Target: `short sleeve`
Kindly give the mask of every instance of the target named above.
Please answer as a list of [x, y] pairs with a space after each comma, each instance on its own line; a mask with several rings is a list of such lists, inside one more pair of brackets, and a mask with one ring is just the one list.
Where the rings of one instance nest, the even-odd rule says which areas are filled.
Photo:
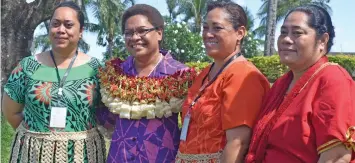
[[[222, 115], [222, 128], [225, 130], [243, 125], [247, 125], [248, 127], [252, 128], [255, 120], [259, 113], [264, 96], [269, 89], [269, 83], [265, 77], [259, 72], [255, 69], [249, 68], [245, 70], [239, 69], [237, 72], [228, 74], [225, 78], [223, 84], [223, 91], [221, 115]], [[243, 73], [238, 74], [241, 70]]]
[[22, 104], [25, 102], [26, 80], [26, 74], [24, 70], [25, 64], [25, 60], [22, 60], [13, 70], [10, 75], [7, 82], [4, 86], [4, 90], [9, 97], [14, 101], [18, 103]]
[[355, 83], [351, 79], [344, 76], [345, 72], [335, 72], [335, 74], [331, 72], [332, 77], [327, 78], [327, 80], [321, 81], [320, 86], [319, 85], [320, 90], [313, 105], [313, 113], [312, 122], [316, 135], [316, 142], [318, 153], [321, 153], [333, 147], [342, 143], [348, 144], [347, 140], [347, 131], [351, 130], [350, 128], [355, 126]]

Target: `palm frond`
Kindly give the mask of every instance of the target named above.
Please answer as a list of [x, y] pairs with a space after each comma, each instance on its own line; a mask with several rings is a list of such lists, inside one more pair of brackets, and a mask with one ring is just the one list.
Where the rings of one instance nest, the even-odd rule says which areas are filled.
[[78, 45], [79, 49], [85, 53], [87, 53], [90, 49], [90, 47], [88, 43], [85, 43], [87, 42], [83, 39], [79, 40], [79, 41]]
[[258, 38], [263, 38], [265, 36], [266, 30], [266, 25], [262, 25], [257, 28], [253, 30], [253, 32], [256, 36]]
[[247, 7], [243, 7], [243, 8], [245, 12], [247, 17], [247, 22], [248, 20], [247, 24], [247, 27], [246, 27], [248, 31], [253, 29], [254, 25], [254, 18], [251, 12]]
[[[332, 9], [331, 8], [328, 4], [330, 0], [279, 0], [277, 6], [277, 10], [276, 21], [278, 22], [284, 19], [287, 13], [292, 9], [302, 5], [309, 4], [315, 4], [325, 8], [329, 13], [332, 13]], [[260, 26], [266, 26], [267, 17], [268, 7], [268, 2], [270, 1], [264, 0], [263, 1], [263, 3], [259, 9], [258, 13], [257, 14], [258, 18], [260, 18]], [[263, 34], [257, 32], [258, 34], [258, 36], [261, 36]]]
[[33, 52], [40, 50], [42, 52], [48, 50], [51, 45], [50, 40], [47, 34], [41, 34], [43, 35], [39, 35], [34, 38], [33, 45]]
[[134, 0], [124, 0], [122, 3], [127, 7], [128, 7], [132, 6], [136, 4], [136, 1]]

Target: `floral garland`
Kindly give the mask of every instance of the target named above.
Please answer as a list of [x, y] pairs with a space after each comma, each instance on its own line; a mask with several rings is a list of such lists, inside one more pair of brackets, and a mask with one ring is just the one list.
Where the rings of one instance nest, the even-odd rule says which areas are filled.
[[123, 61], [118, 58], [112, 59], [106, 62], [106, 68], [99, 68], [99, 73], [101, 88], [102, 101], [109, 109], [112, 113], [119, 114], [121, 118], [134, 119], [140, 119], [144, 117], [148, 119], [152, 119], [156, 117], [161, 118], [164, 116], [168, 117], [172, 115], [172, 113], [177, 113], [181, 111], [181, 107], [187, 92], [188, 87], [191, 85], [193, 80], [197, 74], [194, 69], [190, 69], [176, 72], [175, 74], [169, 76], [157, 78], [132, 76], [125, 74], [121, 67]]

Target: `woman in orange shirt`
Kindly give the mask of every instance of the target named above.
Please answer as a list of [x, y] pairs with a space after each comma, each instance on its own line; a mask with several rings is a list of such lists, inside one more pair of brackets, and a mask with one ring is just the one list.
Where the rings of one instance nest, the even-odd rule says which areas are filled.
[[179, 151], [175, 162], [242, 162], [247, 151], [252, 128], [262, 102], [264, 95], [269, 88], [269, 84], [267, 80], [257, 69], [253, 64], [249, 62], [240, 54], [242, 41], [246, 33], [246, 29], [247, 19], [244, 10], [238, 5], [232, 2], [213, 2], [208, 5], [206, 20], [203, 25], [203, 38], [207, 54], [214, 59], [213, 64], [204, 69], [198, 76], [189, 90], [187, 99], [183, 105], [182, 117], [183, 121]]

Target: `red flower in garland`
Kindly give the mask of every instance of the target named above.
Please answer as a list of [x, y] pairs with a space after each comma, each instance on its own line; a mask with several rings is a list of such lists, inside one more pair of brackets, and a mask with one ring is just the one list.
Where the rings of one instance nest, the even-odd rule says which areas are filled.
[[123, 100], [131, 101], [139, 101], [154, 102], [157, 97], [162, 100], [169, 101], [173, 97], [181, 98], [187, 95], [187, 88], [191, 85], [192, 81], [197, 75], [196, 71], [192, 69], [181, 71], [179, 71], [172, 75], [165, 77], [156, 78], [140, 77], [130, 76], [124, 73], [121, 68], [122, 60], [118, 59], [113, 59], [106, 62], [106, 67], [99, 69], [99, 75], [101, 82], [102, 88], [105, 88], [110, 94]]

